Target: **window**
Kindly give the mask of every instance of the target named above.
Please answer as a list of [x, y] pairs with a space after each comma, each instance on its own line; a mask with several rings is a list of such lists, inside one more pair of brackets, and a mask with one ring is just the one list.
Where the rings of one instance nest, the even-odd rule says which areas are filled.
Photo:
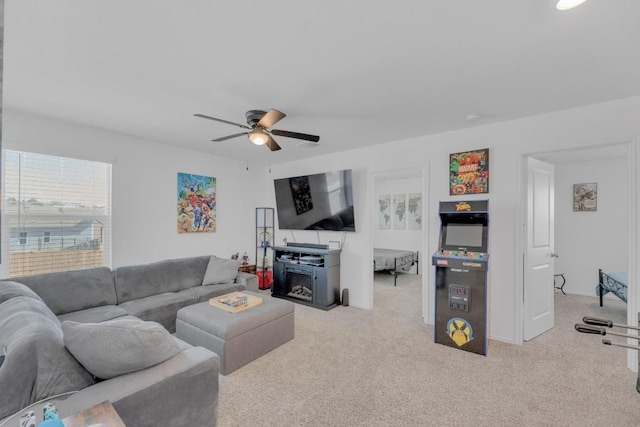
[[4, 171], [5, 189], [3, 202], [6, 227], [10, 233], [9, 262], [9, 272], [4, 271], [4, 276], [14, 277], [111, 265], [110, 239], [111, 219], [111, 164], [8, 150], [4, 150]]

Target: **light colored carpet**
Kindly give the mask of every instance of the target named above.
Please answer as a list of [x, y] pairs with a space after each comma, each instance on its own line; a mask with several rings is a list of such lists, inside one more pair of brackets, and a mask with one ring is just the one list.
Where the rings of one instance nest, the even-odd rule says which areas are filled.
[[398, 279], [398, 286], [394, 288], [391, 276], [376, 274], [374, 310], [365, 310], [348, 306], [325, 311], [297, 304], [295, 310], [295, 339], [229, 375], [220, 377], [219, 426], [489, 426], [632, 426], [640, 423], [640, 395], [635, 390], [636, 374], [626, 368], [626, 349], [601, 345], [601, 336], [576, 333], [573, 326], [585, 315], [609, 318], [616, 323], [625, 323], [626, 305], [618, 300], [606, 300], [604, 309], [599, 307], [597, 298], [555, 294], [555, 329], [521, 346], [490, 340], [487, 357], [433, 343], [433, 328], [423, 323], [420, 310], [420, 275], [402, 274]]

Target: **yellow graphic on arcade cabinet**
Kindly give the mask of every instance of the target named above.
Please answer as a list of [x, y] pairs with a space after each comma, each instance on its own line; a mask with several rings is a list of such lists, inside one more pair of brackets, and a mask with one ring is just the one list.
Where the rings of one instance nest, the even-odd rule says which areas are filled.
[[469, 203], [465, 202], [459, 202], [461, 203], [456, 203], [455, 208], [456, 206], [456, 211], [470, 211], [471, 209], [471, 207]]
[[473, 340], [473, 329], [471, 325], [464, 319], [460, 318], [453, 318], [448, 321], [447, 326], [446, 332], [449, 336], [459, 347]]

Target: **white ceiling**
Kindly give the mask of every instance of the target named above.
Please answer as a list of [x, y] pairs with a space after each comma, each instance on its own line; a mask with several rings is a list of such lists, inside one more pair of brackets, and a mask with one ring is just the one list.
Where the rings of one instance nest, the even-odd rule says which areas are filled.
[[[319, 147], [299, 147], [296, 139], [276, 137], [283, 149], [270, 155], [273, 164], [331, 152], [486, 124], [617, 99], [640, 95], [640, 0], [589, 0], [574, 11], [556, 11], [555, 0], [487, 0], [483, 1], [371, 0], [280, 0], [276, 1], [238, 0], [7, 0], [5, 14], [4, 107], [79, 123], [244, 160], [268, 157], [268, 148], [254, 146], [244, 137], [214, 143], [209, 140], [242, 131], [237, 127], [193, 117], [195, 112], [244, 124], [246, 110], [276, 108], [288, 114], [275, 128], [320, 135]], [[464, 118], [473, 112], [481, 119], [470, 122]]]

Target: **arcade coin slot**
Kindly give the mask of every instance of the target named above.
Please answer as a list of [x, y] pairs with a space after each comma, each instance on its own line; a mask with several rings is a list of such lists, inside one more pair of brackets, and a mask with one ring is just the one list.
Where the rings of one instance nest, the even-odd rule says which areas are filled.
[[470, 286], [454, 284], [449, 284], [448, 290], [449, 292], [448, 296], [449, 306], [450, 310], [457, 311], [469, 312], [470, 308], [471, 300], [471, 290]]

